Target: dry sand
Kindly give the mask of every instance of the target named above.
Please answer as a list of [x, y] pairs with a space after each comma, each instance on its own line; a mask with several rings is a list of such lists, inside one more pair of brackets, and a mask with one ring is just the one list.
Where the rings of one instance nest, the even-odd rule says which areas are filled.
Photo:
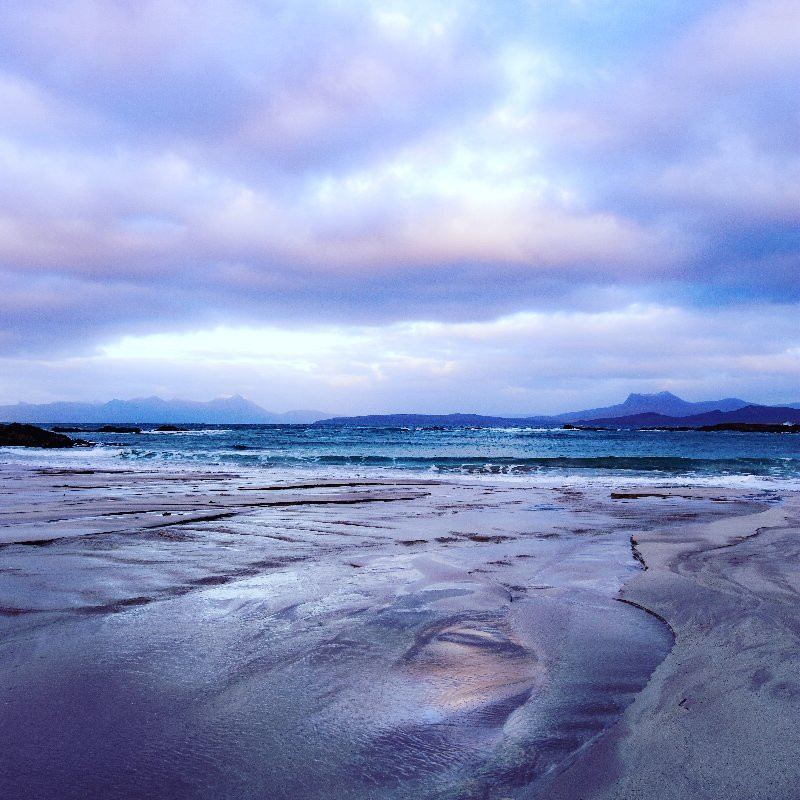
[[623, 598], [665, 619], [677, 637], [672, 651], [616, 725], [583, 753], [538, 796], [573, 800], [594, 798], [680, 800], [687, 798], [794, 800], [800, 796], [800, 601], [800, 496], [788, 495], [783, 503], [760, 513], [643, 535], [634, 543], [648, 568], [624, 585]]

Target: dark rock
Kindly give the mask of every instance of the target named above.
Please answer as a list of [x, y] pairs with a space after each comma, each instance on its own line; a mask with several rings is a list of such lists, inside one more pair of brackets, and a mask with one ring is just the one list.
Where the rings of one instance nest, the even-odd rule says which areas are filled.
[[155, 430], [161, 432], [183, 432], [188, 429], [169, 424], [165, 424], [157, 427]]
[[702, 426], [697, 429], [705, 432], [721, 431], [779, 433], [795, 433], [800, 432], [800, 424], [766, 424], [735, 422], [728, 422], [712, 425]]
[[59, 433], [48, 431], [33, 425], [14, 423], [0, 425], [0, 446], [40, 447], [45, 448], [68, 448], [74, 446], [75, 442], [69, 437]]

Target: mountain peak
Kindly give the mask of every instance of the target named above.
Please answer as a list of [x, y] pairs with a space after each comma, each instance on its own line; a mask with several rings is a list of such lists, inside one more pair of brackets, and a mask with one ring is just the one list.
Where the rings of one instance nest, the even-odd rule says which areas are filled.
[[559, 415], [559, 419], [569, 422], [577, 420], [587, 420], [643, 414], [660, 414], [673, 417], [682, 417], [710, 411], [730, 411], [741, 408], [748, 403], [735, 398], [727, 398], [715, 401], [689, 402], [668, 391], [662, 391], [657, 393], [630, 393], [624, 403], [611, 406], [586, 410]]
[[625, 404], [639, 401], [656, 400], [670, 400], [682, 402], [686, 402], [673, 393], [666, 390], [654, 393], [630, 393], [626, 399]]

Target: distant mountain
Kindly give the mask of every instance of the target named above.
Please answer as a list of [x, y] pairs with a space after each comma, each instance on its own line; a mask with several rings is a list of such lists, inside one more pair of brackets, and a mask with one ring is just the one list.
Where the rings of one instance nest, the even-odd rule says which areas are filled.
[[417, 414], [389, 414], [385, 415], [371, 415], [323, 419], [313, 423], [317, 426], [376, 427], [494, 427], [513, 426], [558, 427], [561, 422], [551, 417], [501, 417], [472, 414], [453, 414], [439, 415]]
[[254, 403], [237, 395], [204, 402], [183, 400], [165, 400], [159, 397], [138, 398], [130, 400], [115, 399], [105, 403], [87, 403], [59, 402], [41, 405], [22, 403], [12, 405], [0, 406], [0, 420], [27, 423], [169, 423], [250, 424], [283, 424], [312, 422], [325, 416], [323, 412], [305, 411], [292, 411], [281, 414], [271, 413]]
[[273, 417], [272, 424], [311, 424], [327, 416], [326, 413], [314, 410], [294, 410], [286, 412], [270, 414]]
[[488, 427], [493, 426], [514, 426], [559, 427], [566, 422], [574, 422], [600, 418], [615, 418], [647, 413], [676, 417], [682, 417], [715, 410], [726, 411], [739, 409], [749, 405], [746, 401], [734, 398], [727, 398], [716, 401], [688, 402], [669, 392], [664, 391], [656, 394], [630, 394], [624, 403], [612, 406], [564, 413], [552, 416], [541, 415], [518, 417], [507, 417], [464, 414], [431, 415], [427, 414], [395, 414], [342, 417], [319, 420], [316, 425], [366, 426], [375, 427], [417, 427], [434, 426], [453, 427], [469, 425]]
[[[115, 399], [105, 403], [59, 402], [39, 405], [23, 403], [0, 406], [0, 421], [28, 423], [180, 424], [185, 423], [234, 424], [315, 424], [333, 426], [409, 427], [510, 426], [559, 427], [564, 423], [596, 424], [609, 427], [616, 421], [627, 427], [671, 425], [663, 420], [681, 420], [674, 425], [702, 425], [723, 422], [784, 422], [794, 417], [773, 418], [773, 407], [756, 405], [734, 398], [726, 398], [718, 401], [688, 402], [669, 392], [654, 394], [630, 394], [624, 403], [611, 406], [563, 413], [558, 415], [502, 416], [471, 414], [390, 414], [327, 418], [324, 412], [301, 410], [278, 413], [271, 412], [238, 395], [204, 402], [181, 400], [165, 400], [157, 396], [127, 400]], [[755, 419], [740, 417], [706, 417], [705, 414], [735, 412], [746, 408], [771, 409]], [[781, 407], [790, 412], [800, 411], [800, 402]], [[699, 414], [703, 421], [692, 422]]]
[[683, 417], [717, 410], [722, 411], [733, 411], [747, 406], [749, 402], [735, 398], [725, 398], [721, 400], [694, 402], [686, 401], [667, 391], [653, 394], [630, 394], [623, 403], [610, 406], [579, 411], [569, 412], [557, 415], [557, 419], [567, 422], [591, 419], [624, 417], [639, 414], [652, 413], [675, 417]]
[[644, 413], [620, 417], [608, 417], [580, 420], [577, 424], [597, 427], [641, 428], [650, 427], [696, 427], [726, 423], [781, 424], [785, 422], [800, 423], [800, 409], [789, 407], [778, 407], [754, 405], [747, 406], [731, 411], [714, 411], [686, 416], [670, 416], [654, 413]]

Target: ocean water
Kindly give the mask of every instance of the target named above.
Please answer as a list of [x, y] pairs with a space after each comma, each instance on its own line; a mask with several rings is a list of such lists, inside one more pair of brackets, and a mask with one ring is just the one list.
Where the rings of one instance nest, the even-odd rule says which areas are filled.
[[[52, 451], [47, 458], [58, 463], [147, 463], [167, 467], [204, 466], [341, 473], [357, 469], [360, 473], [423, 472], [429, 475], [502, 475], [546, 478], [677, 479], [702, 482], [723, 478], [753, 478], [795, 485], [800, 479], [800, 436], [792, 434], [675, 431], [591, 431], [520, 428], [369, 428], [255, 425], [217, 426], [188, 425], [183, 432], [158, 432], [154, 426], [142, 426], [142, 434], [98, 433], [96, 425], [91, 432], [71, 434], [97, 443], [95, 448], [66, 451]], [[42, 458], [42, 453], [8, 448], [0, 450], [0, 460], [23, 461]]]

